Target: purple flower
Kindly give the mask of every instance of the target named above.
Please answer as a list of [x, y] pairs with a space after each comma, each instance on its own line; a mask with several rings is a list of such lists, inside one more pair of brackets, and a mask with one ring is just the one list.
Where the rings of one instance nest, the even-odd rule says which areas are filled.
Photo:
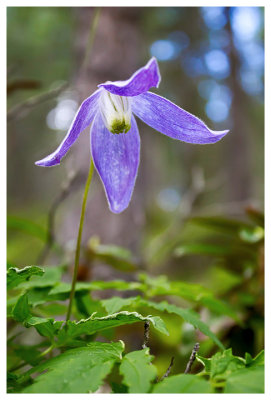
[[160, 74], [156, 59], [152, 58], [145, 66], [134, 73], [131, 78], [125, 81], [108, 82], [98, 85], [98, 89], [82, 103], [76, 115], [66, 136], [55, 152], [35, 163], [40, 166], [52, 166], [57, 165], [77, 139], [80, 133], [91, 124], [90, 135], [90, 144], [93, 161], [96, 169], [103, 183], [110, 209], [113, 213], [119, 213], [126, 209], [130, 201], [137, 174], [140, 156], [140, 138], [134, 114], [147, 124], [156, 130], [172, 138], [190, 143], [201, 144], [215, 143], [228, 133], [228, 130], [215, 132], [209, 129], [201, 120], [164, 98], [148, 91], [152, 87], [158, 87], [160, 80]]

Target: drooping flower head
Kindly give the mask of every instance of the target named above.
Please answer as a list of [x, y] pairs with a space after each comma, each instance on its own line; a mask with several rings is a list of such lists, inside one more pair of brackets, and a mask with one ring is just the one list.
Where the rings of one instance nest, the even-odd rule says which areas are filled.
[[98, 89], [82, 103], [75, 117], [67, 134], [57, 149], [53, 153], [41, 160], [36, 162], [36, 165], [47, 167], [57, 165], [85, 128], [91, 124], [90, 133], [90, 143], [91, 153], [95, 167], [103, 183], [110, 209], [113, 213], [119, 213], [126, 209], [130, 201], [135, 183], [140, 159], [140, 137], [134, 115], [156, 130], [174, 139], [180, 140], [188, 143], [203, 144], [215, 143], [228, 133], [228, 130], [222, 131], [212, 131], [198, 118], [182, 109], [168, 100], [149, 91], [150, 87], [158, 87], [160, 82], [160, 74], [156, 59], [152, 58], [145, 66], [134, 73], [131, 78], [125, 81], [108, 82], [98, 85]]

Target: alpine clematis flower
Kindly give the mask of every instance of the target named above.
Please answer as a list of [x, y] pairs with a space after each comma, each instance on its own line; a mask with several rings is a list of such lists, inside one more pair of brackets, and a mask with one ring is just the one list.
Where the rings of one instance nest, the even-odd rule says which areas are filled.
[[156, 130], [174, 139], [196, 144], [206, 144], [218, 142], [229, 131], [212, 131], [198, 118], [182, 109], [168, 100], [149, 91], [150, 87], [158, 87], [160, 80], [160, 74], [156, 59], [152, 58], [145, 66], [134, 73], [131, 78], [125, 81], [108, 82], [98, 85], [98, 89], [82, 103], [76, 115], [66, 136], [55, 152], [41, 160], [36, 162], [36, 165], [47, 167], [57, 165], [77, 139], [80, 133], [91, 124], [90, 135], [90, 144], [93, 161], [97, 171], [103, 183], [110, 209], [115, 213], [119, 213], [126, 209], [130, 201], [138, 170], [140, 155], [140, 138], [134, 114], [147, 124]]

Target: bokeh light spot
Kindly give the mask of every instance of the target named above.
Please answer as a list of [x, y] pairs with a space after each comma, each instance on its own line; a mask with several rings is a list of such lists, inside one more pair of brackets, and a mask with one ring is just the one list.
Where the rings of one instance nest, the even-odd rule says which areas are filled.
[[211, 100], [206, 104], [205, 111], [207, 115], [212, 121], [217, 122], [221, 122], [227, 119], [229, 112], [229, 106], [225, 101], [221, 100]]
[[156, 40], [151, 46], [150, 51], [151, 55], [157, 58], [158, 60], [163, 61], [174, 59], [179, 55], [180, 50], [176, 44], [172, 41], [168, 40]]
[[212, 50], [208, 52], [207, 52], [204, 57], [206, 65], [211, 75], [212, 75], [218, 79], [223, 79], [229, 76], [230, 70], [230, 66], [228, 57], [225, 52], [224, 52], [220, 50]]
[[163, 210], [169, 212], [175, 211], [180, 203], [181, 197], [179, 193], [176, 189], [172, 188], [166, 188], [164, 189], [163, 189], [159, 192], [156, 200], [159, 207]]
[[235, 36], [237, 40], [242, 41], [248, 41], [252, 39], [260, 30], [262, 21], [262, 17], [260, 8], [256, 7], [232, 7], [231, 22], [232, 28]]

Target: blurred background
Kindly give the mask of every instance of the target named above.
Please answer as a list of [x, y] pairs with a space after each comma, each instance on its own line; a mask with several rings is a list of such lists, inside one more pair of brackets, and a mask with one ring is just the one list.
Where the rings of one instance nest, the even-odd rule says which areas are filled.
[[[153, 276], [163, 274], [172, 280], [179, 280], [202, 285], [233, 306], [242, 316], [242, 325], [214, 316], [212, 322], [220, 331], [223, 326], [225, 339], [239, 355], [245, 350], [253, 354], [263, 347], [263, 233], [264, 161], [264, 9], [259, 7], [228, 7], [100, 8], [81, 8], [7, 7], [8, 130], [7, 134], [8, 262], [20, 266], [65, 264], [72, 268], [75, 244], [81, 208], [82, 194], [89, 166], [89, 129], [85, 130], [58, 167], [39, 168], [33, 163], [51, 153], [63, 139], [80, 103], [94, 91], [100, 82], [126, 79], [153, 56], [157, 58], [162, 78], [160, 87], [154, 91], [202, 119], [213, 130], [230, 129], [230, 133], [221, 141], [213, 145], [199, 146], [171, 140], [138, 121], [142, 144], [140, 168], [132, 200], [127, 210], [118, 216], [109, 211], [101, 182], [96, 173], [91, 186], [83, 235], [84, 250], [81, 255], [80, 279], [130, 279], [142, 270]], [[189, 327], [184, 324], [168, 340], [169, 349], [180, 344], [180, 352], [189, 353], [194, 339]], [[114, 265], [106, 256], [112, 251], [120, 248], [129, 249], [134, 267]], [[175, 330], [173, 316], [168, 322]], [[168, 359], [168, 347], [164, 354]]]

